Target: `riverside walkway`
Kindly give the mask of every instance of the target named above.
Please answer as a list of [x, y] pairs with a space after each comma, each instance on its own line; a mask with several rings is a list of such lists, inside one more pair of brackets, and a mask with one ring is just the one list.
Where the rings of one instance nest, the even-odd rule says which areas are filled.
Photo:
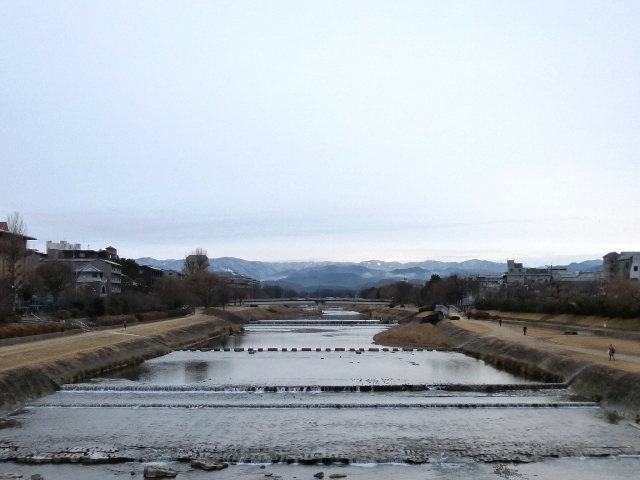
[[95, 331], [62, 337], [39, 340], [13, 345], [0, 347], [0, 373], [20, 367], [36, 366], [41, 364], [74, 358], [84, 353], [93, 352], [102, 348], [114, 347], [121, 343], [130, 341], [135, 337], [144, 337], [164, 334], [169, 331], [186, 327], [203, 322], [210, 322], [216, 318], [204, 315], [192, 315], [187, 317], [144, 324], [133, 324], [126, 328]]
[[[557, 329], [541, 327], [532, 322], [524, 322], [517, 324], [503, 322], [501, 327], [497, 320], [477, 320], [463, 319], [455, 322], [458, 326], [478, 334], [489, 335], [510, 341], [524, 344], [539, 349], [563, 355], [579, 361], [586, 361], [633, 373], [640, 373], [640, 341], [614, 338], [585, 334], [567, 335]], [[610, 361], [608, 355], [609, 344], [613, 344], [616, 350], [615, 361]], [[523, 335], [523, 325], [527, 325], [527, 336]], [[572, 326], [567, 325], [566, 330], [572, 330]]]

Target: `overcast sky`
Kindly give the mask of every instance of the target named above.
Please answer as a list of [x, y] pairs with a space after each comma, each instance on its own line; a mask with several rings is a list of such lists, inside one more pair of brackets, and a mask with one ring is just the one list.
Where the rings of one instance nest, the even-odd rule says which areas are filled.
[[255, 260], [458, 260], [478, 258], [502, 261], [509, 256], [536, 264], [596, 258], [612, 250], [640, 250], [640, 1], [601, 1], [312, 2], [6, 1], [0, 4], [0, 217], [19, 210], [41, 250], [47, 240], [66, 240], [97, 248], [113, 245], [126, 257], [180, 258], [196, 247], [205, 247], [211, 257], [234, 256]]

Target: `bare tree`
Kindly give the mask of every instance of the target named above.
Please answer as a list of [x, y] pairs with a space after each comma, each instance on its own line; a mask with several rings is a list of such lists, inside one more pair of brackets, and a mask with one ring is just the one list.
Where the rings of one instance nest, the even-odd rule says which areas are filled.
[[221, 287], [222, 281], [217, 275], [207, 271], [198, 271], [191, 274], [185, 279], [188, 285], [189, 290], [197, 297], [201, 305], [205, 307], [210, 307], [214, 305]]
[[21, 273], [23, 269], [23, 261], [27, 253], [24, 238], [17, 235], [11, 235], [3, 241], [0, 241], [0, 254], [4, 257], [6, 276], [6, 278], [9, 282], [12, 289], [17, 292], [20, 286], [21, 280]]
[[229, 302], [231, 297], [231, 293], [229, 288], [226, 282], [220, 282], [216, 294], [216, 298], [218, 302], [222, 307], [224, 311], [226, 306]]
[[403, 306], [409, 298], [411, 292], [413, 288], [412, 284], [407, 281], [400, 281], [395, 284], [394, 302], [395, 301]]
[[8, 231], [15, 234], [24, 236], [27, 232], [27, 226], [18, 211], [8, 215], [6, 223], [7, 223]]
[[[246, 298], [247, 294], [245, 290], [241, 288], [242, 289], [238, 289], [237, 296], [240, 305], [242, 305], [243, 300]], [[235, 305], [235, 301], [234, 299], [234, 303]]]
[[26, 241], [25, 237], [27, 226], [18, 212], [15, 212], [7, 217], [7, 228], [8, 234], [4, 233], [0, 239], [0, 260], [4, 261], [5, 277], [8, 283], [8, 287], [11, 291], [14, 298], [18, 295], [21, 284], [23, 280], [24, 260], [27, 253]]
[[54, 303], [54, 308], [57, 306], [58, 300], [61, 293], [68, 289], [74, 284], [75, 276], [73, 269], [69, 264], [58, 261], [51, 261], [40, 264], [37, 269], [37, 273], [41, 280], [46, 291], [52, 295]]
[[159, 297], [166, 305], [170, 309], [182, 308], [183, 306], [188, 305], [194, 309], [197, 305], [197, 300], [191, 291], [186, 280], [169, 277], [163, 277], [158, 280], [157, 287], [157, 292]]
[[201, 248], [197, 248], [185, 257], [183, 270], [186, 275], [189, 276], [195, 275], [199, 273], [208, 271], [209, 265], [209, 261], [206, 250]]
[[0, 322], [7, 316], [13, 313], [15, 297], [9, 284], [7, 280], [0, 279]]

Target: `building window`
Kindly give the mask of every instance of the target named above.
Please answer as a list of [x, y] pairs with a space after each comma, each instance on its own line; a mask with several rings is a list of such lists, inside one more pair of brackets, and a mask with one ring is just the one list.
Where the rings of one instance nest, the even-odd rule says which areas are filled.
[[636, 264], [633, 269], [635, 271], [633, 272], [638, 272], [638, 267]]

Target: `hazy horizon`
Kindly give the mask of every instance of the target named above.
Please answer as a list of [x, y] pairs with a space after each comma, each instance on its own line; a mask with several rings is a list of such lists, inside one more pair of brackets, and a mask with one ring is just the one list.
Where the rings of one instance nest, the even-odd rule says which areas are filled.
[[77, 242], [95, 249], [113, 245], [125, 257], [181, 258], [196, 247], [206, 248], [212, 257], [229, 256], [252, 260], [402, 261], [479, 259], [504, 262], [508, 257], [532, 265], [599, 259], [609, 251], [640, 250], [638, 219], [640, 164], [640, 2], [501, 2], [294, 2], [218, 2], [118, 1], [4, 2], [0, 4], [0, 145], [0, 220], [13, 211], [20, 211], [42, 251], [47, 240]]

